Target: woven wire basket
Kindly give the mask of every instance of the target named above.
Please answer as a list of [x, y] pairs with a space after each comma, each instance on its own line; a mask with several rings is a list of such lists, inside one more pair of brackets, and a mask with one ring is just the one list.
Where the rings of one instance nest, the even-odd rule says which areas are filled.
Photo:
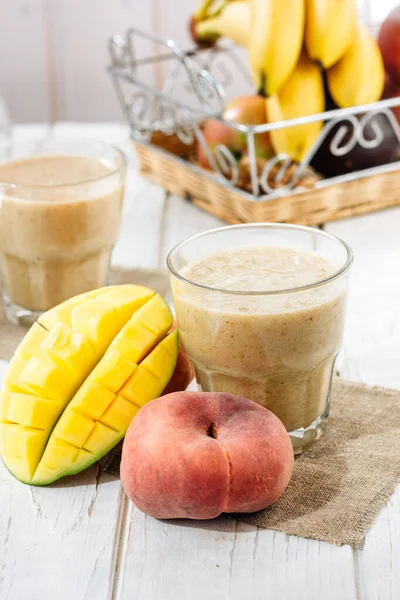
[[[204, 209], [230, 223], [271, 221], [315, 224], [389, 207], [400, 203], [400, 126], [392, 109], [400, 106], [400, 97], [346, 109], [336, 109], [305, 117], [255, 126], [226, 122], [221, 116], [229, 94], [243, 95], [252, 93], [251, 76], [239, 49], [227, 43], [208, 49], [182, 50], [175, 42], [131, 28], [124, 36], [116, 35], [111, 38], [109, 48], [112, 62], [109, 68], [116, 92], [129, 125], [143, 175], [166, 188], [170, 192], [191, 200]], [[317, 139], [300, 163], [295, 163], [285, 154], [279, 154], [266, 161], [260, 161], [256, 155], [256, 137], [273, 130], [304, 125], [312, 122], [322, 122], [323, 126]], [[209, 145], [203, 133], [203, 123], [210, 120], [218, 121], [244, 135], [246, 142], [245, 158], [238, 159], [225, 144]], [[327, 165], [339, 160], [344, 164], [351, 162], [355, 152], [362, 153], [365, 168], [354, 169], [336, 176], [320, 177], [311, 166], [323, 153]], [[154, 51], [148, 56], [138, 58], [136, 51], [139, 41], [149, 43]], [[208, 168], [202, 168], [195, 162], [196, 148], [200, 148], [207, 158]], [[158, 63], [158, 80], [155, 86], [152, 67]]]

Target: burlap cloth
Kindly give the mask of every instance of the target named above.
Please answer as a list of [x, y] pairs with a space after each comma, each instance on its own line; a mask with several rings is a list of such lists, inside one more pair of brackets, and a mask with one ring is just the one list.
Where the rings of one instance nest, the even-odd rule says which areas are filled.
[[[400, 479], [400, 392], [383, 388], [377, 388], [336, 380], [334, 384], [331, 414], [327, 428], [320, 440], [295, 461], [294, 473], [288, 488], [283, 495], [274, 505], [263, 511], [249, 515], [235, 515], [240, 521], [294, 535], [301, 536], [340, 545], [345, 544], [360, 545], [378, 513], [395, 489]], [[162, 271], [130, 271], [118, 270], [113, 273], [113, 283], [135, 282], [147, 285], [165, 295], [168, 290], [168, 279]], [[8, 360], [25, 332], [22, 328], [8, 324], [0, 306], [0, 358]], [[102, 460], [102, 466], [108, 472], [118, 476], [121, 450], [120, 444]]]

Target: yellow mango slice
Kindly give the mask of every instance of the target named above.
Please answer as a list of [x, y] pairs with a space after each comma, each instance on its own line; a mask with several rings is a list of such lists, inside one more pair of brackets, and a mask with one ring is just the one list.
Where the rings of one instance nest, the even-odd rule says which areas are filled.
[[[130, 306], [131, 312], [126, 311], [126, 322], [134, 311], [151, 298], [156, 293], [152, 290], [140, 285], [126, 284], [128, 285], [111, 286], [87, 292], [74, 297], [64, 302], [40, 316], [38, 322], [48, 330], [58, 323], [62, 323], [72, 329], [72, 317], [74, 308], [83, 304], [87, 301], [107, 295], [110, 300], [109, 304], [113, 304], [113, 297], [115, 302], [114, 306], [116, 307], [119, 318], [125, 310], [125, 303]], [[123, 298], [122, 303], [118, 301], [118, 298]], [[123, 322], [120, 327], [124, 324]]]
[[72, 314], [72, 329], [84, 335], [92, 344], [94, 348], [101, 348], [102, 353], [107, 348], [118, 332], [117, 325], [117, 318], [115, 309], [110, 310], [110, 306], [100, 300], [94, 299], [89, 300], [73, 309]]
[[92, 347], [82, 334], [74, 331], [61, 323], [57, 323], [46, 336], [41, 345], [41, 351], [50, 363], [53, 363], [61, 369], [66, 371], [70, 371], [78, 379], [85, 376], [91, 369], [96, 361], [96, 356]]
[[48, 334], [47, 330], [36, 322], [32, 326], [19, 345], [16, 350], [14, 356], [26, 361], [28, 361], [32, 356], [43, 360], [44, 356], [41, 347], [42, 344], [45, 340]]
[[[173, 359], [178, 342], [178, 335], [176, 330], [170, 334], [161, 342], [156, 347], [138, 366], [131, 377], [121, 389], [119, 393], [122, 397], [140, 407], [141, 407], [149, 401], [161, 395], [172, 375], [176, 363]], [[172, 370], [167, 370], [165, 365], [172, 365]]]
[[[71, 324], [72, 329], [81, 333], [103, 354], [105, 350], [110, 344], [118, 332], [129, 319], [133, 312], [137, 311], [140, 307], [148, 302], [154, 295], [153, 291], [143, 286], [127, 285], [109, 289], [103, 289], [99, 295], [94, 299], [86, 300], [72, 309]], [[118, 302], [115, 294], [116, 290], [119, 291], [120, 297]]]
[[79, 448], [61, 439], [55, 439], [52, 445], [51, 449], [47, 448], [37, 469], [35, 475], [34, 480], [40, 476], [40, 467], [43, 466], [47, 469], [50, 469], [55, 472], [62, 471], [69, 467], [76, 459], [79, 452]]
[[55, 440], [51, 450], [44, 455], [33, 477], [32, 485], [41, 485], [46, 484], [59, 478], [59, 472], [68, 475], [79, 472], [88, 466], [88, 457], [93, 463], [93, 455], [62, 440]]
[[[158, 294], [142, 286], [127, 285], [97, 290], [71, 299], [42, 316], [23, 340], [9, 366], [0, 398], [0, 452], [7, 467], [19, 480], [36, 485], [46, 485], [65, 475], [73, 474], [94, 463], [122, 439], [129, 425], [142, 404], [160, 395], [171, 377], [177, 360], [178, 348], [177, 332], [167, 335], [172, 323], [172, 316], [167, 304]], [[126, 390], [126, 398], [121, 390]]]
[[54, 400], [59, 400], [66, 403], [76, 389], [76, 382], [71, 374], [66, 373], [53, 364], [50, 364], [42, 360], [32, 357], [28, 362], [19, 377], [19, 381], [36, 394], [48, 397]]
[[11, 360], [8, 367], [3, 383], [3, 391], [18, 392], [31, 394], [35, 394], [32, 389], [20, 380], [20, 376], [26, 367], [29, 362], [22, 359], [15, 355]]
[[114, 393], [118, 391], [131, 375], [137, 366], [136, 363], [128, 359], [117, 351], [109, 349], [100, 362], [91, 373], [90, 380], [96, 382]]
[[[65, 412], [57, 425], [56, 434], [57, 438], [78, 447], [82, 447], [94, 428], [95, 422], [90, 418], [72, 409]], [[49, 445], [49, 446], [50, 453], [52, 444]]]
[[[165, 301], [157, 294], [143, 306], [136, 311], [128, 322], [114, 339], [102, 359], [89, 376], [89, 380], [97, 383], [115, 393], [125, 384], [136, 368], [138, 363], [158, 342], [170, 329], [172, 322], [172, 316]], [[147, 321], [151, 322], [152, 332], [146, 325]], [[105, 296], [103, 294], [102, 303]]]
[[[35, 485], [44, 485], [59, 478], [58, 474], [60, 470], [66, 475], [72, 475], [80, 472], [91, 465], [94, 461], [92, 453], [84, 449], [78, 449], [58, 439], [57, 452], [53, 454], [50, 458], [52, 462], [48, 467], [41, 462], [35, 473], [32, 483]], [[53, 465], [57, 462], [57, 466]]]
[[149, 302], [136, 312], [121, 332], [122, 335], [117, 336], [112, 345], [112, 349], [124, 355], [129, 355], [129, 358], [138, 364], [148, 353], [165, 335], [169, 330], [172, 324], [173, 320], [171, 313], [166, 303], [160, 295], [156, 294]]
[[23, 483], [30, 484], [33, 475], [34, 469], [30, 468], [29, 462], [24, 459], [19, 458], [9, 455], [2, 451], [2, 456], [4, 463], [11, 474]]
[[76, 409], [83, 414], [94, 420], [98, 420], [104, 413], [113, 401], [115, 397], [114, 393], [95, 382], [87, 380], [74, 397], [69, 406]]
[[100, 423], [106, 426], [117, 430], [125, 434], [132, 420], [140, 409], [120, 396], [116, 396], [115, 400], [112, 403], [107, 409], [100, 419]]
[[12, 392], [0, 392], [0, 422], [3, 422], [7, 423], [8, 421], [8, 414], [11, 398], [13, 394]]
[[110, 449], [120, 441], [124, 434], [108, 427], [99, 422], [96, 422], [93, 430], [89, 437], [84, 444], [84, 449], [90, 452], [95, 456], [101, 457]]
[[58, 418], [64, 403], [37, 396], [8, 392], [0, 392], [0, 406], [2, 409], [0, 412], [0, 421], [16, 423], [21, 425], [30, 426], [35, 428], [51, 430]]
[[92, 464], [93, 464], [93, 454], [83, 448], [82, 447], [79, 451], [78, 456], [76, 460], [76, 463], [83, 468], [86, 468]]
[[[9, 455], [15, 458], [24, 460], [26, 467], [23, 471], [25, 476], [28, 472], [31, 479], [42, 454], [47, 440], [47, 435], [45, 431], [38, 429], [23, 426], [16, 424], [5, 424], [0, 424], [1, 449], [2, 455]], [[14, 473], [16, 477], [20, 478], [18, 473]]]
[[62, 323], [71, 329], [72, 326], [72, 312], [75, 307], [80, 305], [87, 301], [99, 296], [104, 291], [106, 291], [110, 288], [100, 288], [73, 297], [69, 299], [43, 314], [38, 319], [38, 323], [49, 331], [58, 323]]
[[[143, 286], [135, 285], [137, 286], [122, 286], [111, 288], [104, 292], [101, 296], [101, 301], [109, 304], [116, 309], [117, 326], [120, 330], [131, 317], [140, 307], [154, 296], [154, 291]], [[133, 287], [135, 288], [136, 297], [133, 296], [132, 291]]]
[[1, 424], [4, 434], [6, 452], [11, 455], [20, 458], [30, 458], [33, 453], [41, 452], [46, 439], [45, 432], [42, 430], [17, 424]]
[[5, 423], [0, 423], [0, 451], [3, 457], [7, 450], [6, 445], [6, 437], [5, 433], [6, 431], [5, 427]]

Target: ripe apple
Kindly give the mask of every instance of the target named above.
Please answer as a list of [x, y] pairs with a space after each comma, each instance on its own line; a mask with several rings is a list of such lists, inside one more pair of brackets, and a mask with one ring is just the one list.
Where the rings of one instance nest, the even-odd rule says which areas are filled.
[[[240, 149], [237, 142], [235, 130], [230, 128], [222, 122], [214, 120], [208, 120], [203, 127], [202, 130], [203, 135], [210, 151], [213, 154], [216, 147], [221, 144], [225, 145], [236, 157], [239, 157]], [[204, 149], [202, 144], [198, 140], [196, 151], [196, 155], [199, 166], [208, 169], [212, 169], [212, 166]]]
[[294, 463], [293, 451], [290, 439], [283, 424], [274, 414], [252, 401], [226, 393], [178, 392], [162, 397], [145, 405], [133, 420], [124, 441], [121, 465], [121, 481], [128, 496], [140, 510], [156, 518], [164, 519], [175, 518], [207, 519], [216, 517], [222, 513], [252, 512], [260, 510], [272, 504], [286, 489], [292, 474]]
[[380, 47], [385, 67], [387, 72], [391, 78], [396, 84], [400, 85], [400, 6], [391, 11], [383, 23], [380, 30], [378, 38], [378, 43]]
[[[246, 125], [260, 125], [267, 122], [266, 105], [265, 99], [257, 95], [251, 96], [252, 95], [239, 97], [227, 104], [223, 112], [222, 117], [226, 122], [239, 123]], [[203, 129], [203, 134], [212, 153], [217, 145], [222, 144], [226, 146], [235, 156], [239, 158], [248, 151], [247, 144], [246, 134], [231, 128], [222, 122], [214, 120], [208, 120]], [[267, 160], [273, 156], [274, 152], [270, 141], [270, 137], [268, 133], [264, 133], [255, 135], [255, 148], [257, 158], [261, 158]], [[200, 165], [205, 168], [211, 168], [208, 158], [201, 144], [198, 142], [197, 151], [197, 160]]]

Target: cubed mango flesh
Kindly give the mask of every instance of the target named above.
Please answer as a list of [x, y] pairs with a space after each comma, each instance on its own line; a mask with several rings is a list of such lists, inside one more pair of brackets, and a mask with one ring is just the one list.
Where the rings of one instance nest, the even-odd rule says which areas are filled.
[[169, 381], [175, 368], [178, 351], [177, 332], [167, 335], [173, 320], [166, 302], [153, 291], [142, 286], [125, 285], [96, 290], [71, 299], [41, 316], [20, 344], [9, 366], [0, 395], [0, 450], [4, 463], [17, 478], [26, 483], [45, 485], [65, 475], [76, 473], [94, 463], [122, 439], [131, 421], [144, 403], [160, 395]]
[[36, 322], [32, 326], [16, 349], [14, 356], [26, 361], [28, 361], [33, 356], [40, 359], [45, 358], [41, 349], [42, 342], [43, 343], [48, 335], [48, 331]]
[[11, 392], [0, 392], [0, 421], [18, 424], [22, 425], [50, 431], [56, 422], [63, 408], [63, 402], [52, 400], [38, 396]]
[[[29, 477], [32, 478], [35, 472], [37, 465], [44, 450], [48, 436], [44, 430], [24, 426], [17, 424], [12, 424], [0, 423], [0, 436], [1, 440], [0, 447], [2, 454], [9, 455], [24, 460], [26, 464], [25, 473], [29, 473]], [[19, 475], [12, 473], [17, 477]]]
[[72, 375], [63, 371], [54, 364], [47, 361], [31, 357], [19, 377], [19, 381], [32, 391], [33, 394], [45, 396], [65, 404], [74, 392], [77, 384]]
[[11, 360], [9, 364], [4, 378], [2, 391], [15, 392], [34, 394], [33, 390], [29, 388], [26, 384], [22, 382], [20, 378], [22, 373], [29, 362], [20, 358], [16, 355], [14, 355]]
[[103, 358], [90, 375], [90, 381], [95, 382], [114, 393], [118, 391], [131, 375], [137, 367], [136, 363], [118, 352], [119, 351], [109, 349]]
[[[176, 330], [162, 340], [146, 358], [140, 363], [124, 386], [120, 390], [120, 395], [140, 408], [149, 401], [161, 395], [172, 375], [176, 363], [175, 352], [178, 342], [178, 334]], [[166, 369], [166, 365], [173, 365], [172, 372]]]
[[107, 427], [112, 428], [125, 434], [132, 420], [137, 413], [139, 409], [137, 406], [127, 401], [121, 396], [116, 396], [114, 400], [102, 416], [99, 422]]
[[84, 385], [80, 388], [74, 397], [73, 401], [73, 405], [79, 412], [88, 416], [94, 420], [98, 420], [114, 400], [115, 394], [106, 388], [93, 381], [85, 381]]
[[49, 362], [53, 363], [63, 370], [83, 377], [88, 374], [95, 363], [96, 359], [96, 355], [92, 347], [85, 337], [80, 333], [74, 331], [63, 324], [59, 323], [53, 327], [41, 344], [40, 349]]
[[100, 456], [106, 452], [106, 449], [110, 449], [122, 439], [123, 433], [117, 431], [106, 426], [99, 422], [96, 422], [93, 430], [83, 446], [84, 449], [90, 452], [95, 456]]

